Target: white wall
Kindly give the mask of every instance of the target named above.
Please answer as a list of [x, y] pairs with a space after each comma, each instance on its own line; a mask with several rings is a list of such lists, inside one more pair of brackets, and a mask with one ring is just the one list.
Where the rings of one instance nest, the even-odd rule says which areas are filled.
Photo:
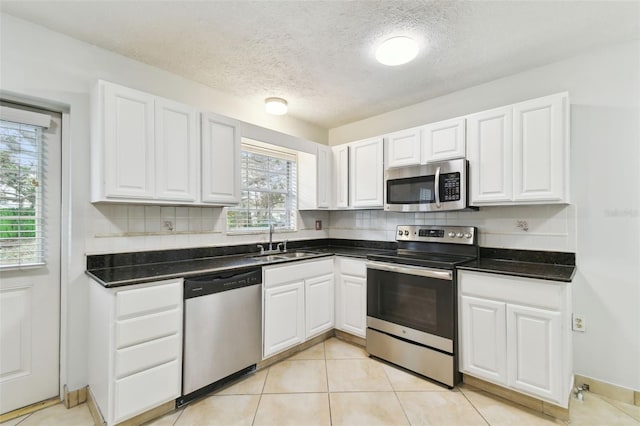
[[[141, 209], [132, 207], [97, 207], [89, 203], [90, 152], [89, 93], [97, 79], [105, 79], [277, 131], [272, 131], [245, 124], [252, 137], [282, 138], [284, 144], [291, 147], [297, 139], [277, 132], [283, 132], [303, 139], [326, 143], [327, 131], [290, 117], [277, 117], [264, 114], [262, 105], [253, 105], [153, 67], [126, 58], [4, 14], [0, 18], [0, 95], [66, 111], [63, 123], [63, 168], [66, 172], [63, 178], [64, 195], [63, 204], [63, 234], [67, 240], [63, 254], [62, 301], [62, 366], [63, 382], [71, 391], [87, 385], [87, 308], [89, 279], [85, 274], [85, 252], [93, 253], [226, 244], [239, 244], [263, 240], [265, 235], [228, 237], [223, 232], [223, 210], [219, 208], [197, 208], [185, 212], [174, 208], [163, 211], [158, 208]], [[316, 218], [328, 220], [326, 213], [301, 213], [298, 218], [302, 231], [277, 237], [292, 239], [326, 237], [327, 231], [312, 231]], [[159, 227], [162, 214], [187, 222], [187, 230], [179, 233], [169, 233]], [[148, 227], [142, 232], [138, 232], [140, 223]]]
[[[640, 390], [640, 177], [640, 43], [636, 41], [610, 47], [457, 92], [425, 102], [329, 130], [329, 144], [334, 145], [563, 91], [569, 91], [571, 102], [571, 185], [573, 206], [565, 208], [551, 207], [531, 207], [482, 209], [479, 216], [469, 212], [450, 216], [402, 217], [382, 212], [332, 212], [330, 216], [330, 236], [344, 235], [347, 228], [354, 227], [358, 236], [393, 239], [393, 226], [397, 223], [423, 220], [427, 223], [475, 224], [479, 226], [482, 246], [577, 251], [578, 272], [573, 282], [574, 312], [586, 315], [586, 333], [574, 333], [574, 369], [576, 373], [625, 387]], [[537, 224], [527, 235], [514, 229], [514, 220], [521, 217]]]

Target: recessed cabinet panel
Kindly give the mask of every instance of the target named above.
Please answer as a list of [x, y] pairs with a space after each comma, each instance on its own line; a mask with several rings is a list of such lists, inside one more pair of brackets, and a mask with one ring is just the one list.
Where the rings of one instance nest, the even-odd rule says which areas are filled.
[[157, 99], [155, 108], [156, 116], [155, 120], [156, 130], [156, 167], [157, 197], [168, 200], [196, 202], [197, 197], [197, 174], [199, 167], [199, 115], [196, 109], [185, 105], [176, 103], [163, 99]]
[[566, 134], [567, 112], [567, 97], [556, 95], [525, 102], [514, 105], [514, 200], [519, 201], [539, 200], [550, 201], [562, 201], [565, 197], [564, 184], [568, 166], [565, 139], [569, 138]]
[[305, 338], [307, 339], [330, 329], [334, 328], [334, 276], [333, 273], [319, 277], [305, 280], [305, 297], [306, 331]]
[[466, 157], [465, 156], [465, 118], [457, 118], [427, 125], [423, 127], [422, 134], [423, 132], [422, 144], [423, 145], [421, 163], [426, 163]]
[[341, 329], [345, 331], [361, 337], [366, 337], [366, 278], [343, 275], [341, 278], [341, 303], [340, 307], [341, 311]]
[[293, 283], [271, 288], [264, 289], [264, 358], [274, 354], [304, 341], [304, 323], [305, 319], [304, 310], [305, 305], [304, 298], [304, 281]]
[[509, 380], [509, 386], [555, 400], [561, 399], [562, 379], [561, 313], [557, 312], [515, 305], [507, 305], [507, 334], [508, 346], [512, 349], [508, 352]]
[[461, 357], [461, 368], [463, 372], [467, 372], [494, 382], [507, 384], [505, 307], [505, 303], [465, 296], [461, 297], [462, 318], [460, 332], [462, 343], [464, 350]]
[[470, 200], [471, 204], [486, 202], [512, 201], [512, 195], [512, 107], [505, 107], [472, 115], [467, 118], [468, 131], [467, 136], [467, 157], [469, 164], [471, 182], [471, 195]]
[[203, 114], [202, 123], [202, 202], [220, 205], [233, 205], [239, 203], [240, 191], [240, 137], [238, 125], [235, 121], [212, 114]]
[[355, 208], [362, 207], [383, 207], [383, 179], [384, 175], [383, 148], [383, 141], [380, 137], [349, 144], [350, 153], [349, 156], [349, 173], [350, 205]]
[[420, 128], [414, 128], [386, 135], [384, 138], [387, 154], [387, 168], [399, 167], [420, 164], [421, 152], [421, 133]]
[[104, 85], [104, 109], [103, 122], [105, 163], [105, 174], [104, 178], [106, 197], [114, 197], [153, 199], [155, 194], [154, 182], [155, 168], [154, 111], [154, 96], [145, 93], [117, 85]]
[[349, 150], [348, 145], [341, 145], [333, 148], [335, 183], [335, 206], [338, 208], [347, 208], [349, 205]]

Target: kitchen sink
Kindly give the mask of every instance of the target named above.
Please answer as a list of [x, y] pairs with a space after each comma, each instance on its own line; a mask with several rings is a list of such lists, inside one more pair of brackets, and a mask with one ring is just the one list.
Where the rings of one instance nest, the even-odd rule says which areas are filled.
[[307, 252], [287, 252], [272, 254], [253, 254], [248, 257], [261, 260], [265, 262], [269, 262], [281, 260], [285, 260], [300, 259], [310, 257], [317, 255], [317, 253]]
[[294, 259], [308, 257], [315, 255], [314, 253], [302, 252], [285, 252], [287, 253], [283, 253], [274, 255], [276, 257], [283, 259]]

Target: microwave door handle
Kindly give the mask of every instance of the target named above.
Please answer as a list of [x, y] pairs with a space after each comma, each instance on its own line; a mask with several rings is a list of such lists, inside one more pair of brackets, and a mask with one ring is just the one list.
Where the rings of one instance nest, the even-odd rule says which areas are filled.
[[435, 197], [436, 207], [439, 208], [441, 207], [440, 198], [439, 188], [440, 174], [440, 166], [438, 166], [436, 170], [434, 187]]

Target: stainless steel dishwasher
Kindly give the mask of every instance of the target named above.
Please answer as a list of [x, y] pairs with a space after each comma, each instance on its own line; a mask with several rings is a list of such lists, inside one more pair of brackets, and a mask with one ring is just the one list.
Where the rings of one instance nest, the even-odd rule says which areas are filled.
[[261, 359], [262, 321], [262, 270], [254, 269], [207, 275], [184, 280], [184, 331], [182, 396], [175, 401], [178, 406], [183, 405], [200, 396], [206, 394], [239, 376], [255, 370], [256, 365]]

